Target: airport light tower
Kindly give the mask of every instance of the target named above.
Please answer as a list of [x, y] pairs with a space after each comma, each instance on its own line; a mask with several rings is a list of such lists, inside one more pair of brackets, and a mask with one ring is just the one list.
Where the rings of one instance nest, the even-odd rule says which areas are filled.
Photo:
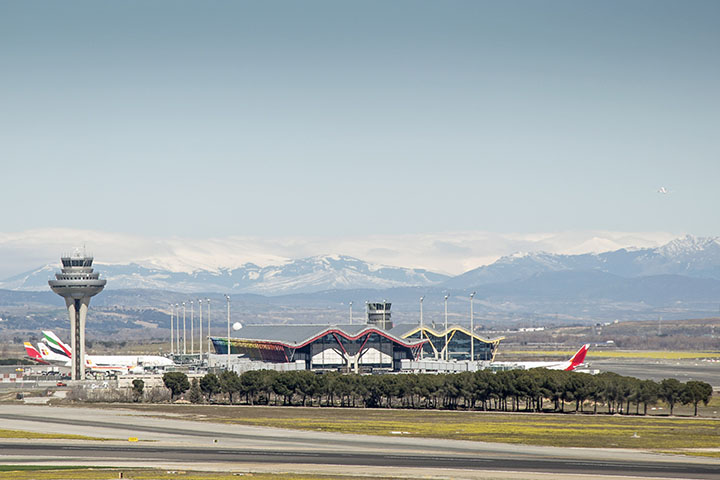
[[62, 268], [61, 272], [55, 274], [56, 279], [47, 281], [53, 292], [63, 297], [65, 300], [71, 325], [71, 337], [72, 359], [71, 376], [72, 380], [85, 380], [84, 362], [85, 356], [85, 325], [87, 312], [91, 297], [101, 292], [106, 284], [106, 280], [99, 278], [99, 273], [94, 273], [92, 267], [93, 257], [82, 254], [77, 249], [72, 256], [61, 256]]

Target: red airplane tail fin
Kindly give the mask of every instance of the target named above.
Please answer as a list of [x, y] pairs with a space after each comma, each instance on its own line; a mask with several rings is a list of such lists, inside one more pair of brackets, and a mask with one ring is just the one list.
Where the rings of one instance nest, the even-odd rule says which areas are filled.
[[570, 360], [571, 370], [585, 362], [586, 355], [590, 346], [590, 344], [584, 344], [576, 353]]
[[38, 350], [33, 347], [29, 342], [24, 342], [24, 346], [28, 356], [30, 358], [33, 360], [46, 364], [47, 362], [43, 359], [42, 355], [38, 352]]

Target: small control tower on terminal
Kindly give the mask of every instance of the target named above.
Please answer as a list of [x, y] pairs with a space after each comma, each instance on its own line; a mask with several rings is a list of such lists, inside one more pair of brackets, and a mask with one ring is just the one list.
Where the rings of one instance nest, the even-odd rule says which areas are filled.
[[367, 303], [367, 324], [376, 326], [384, 330], [389, 330], [393, 328], [393, 324], [391, 318], [391, 303], [384, 301], [382, 302], [371, 302]]
[[84, 362], [85, 354], [85, 321], [91, 297], [101, 292], [106, 284], [106, 280], [99, 278], [99, 273], [94, 273], [92, 268], [93, 258], [76, 250], [72, 256], [61, 256], [62, 268], [61, 272], [55, 274], [56, 279], [47, 281], [53, 292], [63, 297], [65, 300], [71, 325], [71, 337], [72, 361], [71, 376], [72, 380], [85, 380]]

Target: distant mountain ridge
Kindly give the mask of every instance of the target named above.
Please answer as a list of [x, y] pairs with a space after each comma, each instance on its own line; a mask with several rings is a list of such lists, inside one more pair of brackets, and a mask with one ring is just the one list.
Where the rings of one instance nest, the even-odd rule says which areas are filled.
[[720, 279], [720, 237], [699, 238], [688, 235], [657, 248], [647, 249], [622, 249], [609, 252], [567, 255], [538, 252], [506, 256], [489, 265], [476, 268], [446, 281], [445, 285], [451, 288], [469, 287], [523, 280], [535, 275], [556, 272], [600, 272], [622, 277], [637, 277], [663, 275], [680, 275], [693, 278]]
[[[577, 282], [594, 280], [592, 284], [622, 283], [622, 278], [663, 277], [668, 281], [677, 276], [699, 279], [720, 280], [720, 237], [696, 237], [688, 235], [656, 248], [622, 249], [608, 252], [571, 255], [537, 252], [505, 256], [490, 265], [482, 266], [454, 277], [419, 269], [372, 264], [349, 256], [335, 255], [317, 256], [294, 260], [283, 264], [263, 267], [250, 263], [234, 269], [198, 270], [191, 273], [178, 272], [136, 264], [116, 265], [97, 263], [96, 268], [108, 282], [108, 289], [148, 289], [184, 292], [217, 292], [280, 295], [321, 292], [327, 290], [388, 289], [410, 287], [433, 287], [437, 289], [465, 289], [495, 285], [491, 290], [507, 292], [513, 289], [523, 289], [542, 281], [551, 290], [562, 292], [570, 278]], [[59, 268], [59, 264], [49, 264], [35, 270], [9, 278], [0, 283], [0, 288], [12, 290], [43, 291], [48, 288], [47, 281]]]
[[[272, 295], [315, 292], [324, 290], [366, 288], [379, 289], [410, 286], [426, 286], [439, 284], [448, 279], [448, 276], [421, 269], [412, 269], [372, 264], [352, 257], [339, 255], [325, 255], [294, 260], [282, 265], [261, 267], [250, 262], [236, 269], [200, 270], [190, 273], [151, 268], [136, 264], [118, 265], [95, 263], [95, 267], [108, 282], [107, 289], [151, 289], [181, 291], [249, 293]], [[0, 283], [0, 288], [15, 290], [40, 291], [48, 288], [47, 281], [60, 269], [59, 265], [49, 264], [35, 270], [11, 277]]]

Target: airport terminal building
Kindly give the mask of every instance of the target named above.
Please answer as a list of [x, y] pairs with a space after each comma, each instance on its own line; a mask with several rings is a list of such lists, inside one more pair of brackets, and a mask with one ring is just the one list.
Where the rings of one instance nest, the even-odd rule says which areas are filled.
[[[242, 338], [230, 338], [230, 353], [242, 355], [250, 360], [257, 360], [270, 363], [304, 361], [307, 370], [345, 368], [355, 370], [380, 369], [399, 370], [401, 360], [412, 360], [417, 358], [425, 341], [418, 339], [404, 339], [372, 325], [354, 325], [273, 325], [247, 326], [242, 329]], [[228, 342], [226, 337], [212, 337], [212, 342], [217, 354], [227, 354]]]
[[[447, 330], [439, 331], [416, 324], [401, 324], [394, 326], [390, 320], [389, 304], [383, 303], [381, 314], [369, 315], [367, 324], [337, 325], [248, 325], [238, 332], [242, 337], [231, 337], [229, 341], [230, 355], [241, 355], [245, 360], [269, 364], [284, 363], [304, 363], [307, 370], [331, 370], [366, 371], [379, 370], [400, 371], [408, 361], [433, 360], [444, 362], [484, 362], [493, 360], [501, 338], [485, 339], [458, 325], [449, 326]], [[211, 337], [216, 354], [228, 355], [228, 337]]]

